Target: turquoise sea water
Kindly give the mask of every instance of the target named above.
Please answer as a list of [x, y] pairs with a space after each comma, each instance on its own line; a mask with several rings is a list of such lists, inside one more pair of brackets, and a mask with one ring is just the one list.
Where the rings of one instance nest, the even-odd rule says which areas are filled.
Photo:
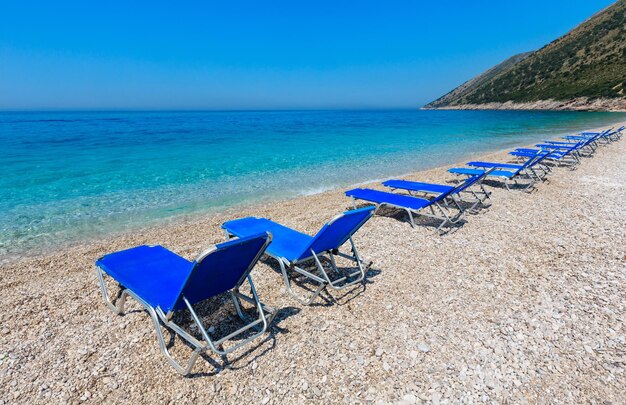
[[190, 213], [222, 209], [238, 204], [299, 195], [415, 171], [461, 160], [470, 153], [496, 150], [526, 144], [549, 137], [626, 120], [626, 114], [599, 113], [476, 111], [292, 111], [258, 112], [0, 112], [0, 255], [25, 254], [26, 249], [38, 250], [94, 235], [103, 235]]

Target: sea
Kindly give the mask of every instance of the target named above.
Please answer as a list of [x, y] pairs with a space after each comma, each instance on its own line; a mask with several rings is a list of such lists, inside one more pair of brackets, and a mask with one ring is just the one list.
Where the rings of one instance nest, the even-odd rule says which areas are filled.
[[237, 206], [278, 200], [395, 176], [461, 161], [470, 155], [506, 149], [626, 120], [626, 113], [499, 111], [426, 111], [405, 110], [259, 111], [108, 111], [0, 112], [0, 257], [29, 255], [90, 238], [98, 238], [192, 215], [216, 212]]

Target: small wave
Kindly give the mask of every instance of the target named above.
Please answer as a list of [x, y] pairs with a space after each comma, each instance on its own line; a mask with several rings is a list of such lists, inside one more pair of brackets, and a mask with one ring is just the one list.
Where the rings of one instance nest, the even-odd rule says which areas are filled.
[[309, 188], [302, 190], [297, 193], [297, 195], [304, 196], [308, 196], [313, 195], [320, 194], [325, 192], [336, 188], [338, 186], [335, 184], [330, 184], [328, 185], [323, 185], [311, 188]]

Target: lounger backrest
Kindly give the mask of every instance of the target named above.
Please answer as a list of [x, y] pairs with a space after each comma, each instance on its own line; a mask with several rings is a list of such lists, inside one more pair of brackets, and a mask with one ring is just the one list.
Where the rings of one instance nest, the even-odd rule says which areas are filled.
[[232, 240], [219, 244], [203, 253], [194, 261], [192, 270], [179, 294], [179, 298], [174, 309], [184, 308], [185, 304], [182, 299], [183, 295], [192, 305], [196, 303], [230, 290], [243, 282], [265, 250], [271, 239], [271, 235], [268, 232]]
[[368, 220], [372, 217], [375, 209], [372, 205], [363, 208], [347, 211], [325, 224], [314, 237], [309, 248], [305, 250], [299, 260], [311, 256], [311, 250], [317, 253], [339, 248], [342, 245]]
[[565, 153], [569, 153], [575, 150], [579, 149], [584, 146], [589, 142], [587, 141], [579, 141], [565, 152]]
[[606, 134], [603, 132], [595, 135], [584, 141], [583, 141], [581, 146], [585, 146], [590, 144], [594, 142]]
[[465, 180], [465, 181], [461, 183], [448, 193], [448, 195], [460, 193], [473, 185], [479, 183], [487, 177], [490, 173], [497, 168], [489, 168], [479, 175], [470, 177]]
[[516, 171], [516, 173], [518, 173], [525, 169], [533, 166], [543, 159], [544, 158], [551, 153], [550, 151], [546, 150], [539, 150], [534, 156], [530, 158], [523, 164], [521, 168]]
[[556, 153], [558, 152], [554, 150], [550, 150], [548, 151], [542, 151], [538, 157], [536, 158], [531, 167], [536, 165], [540, 163], [542, 161], [546, 159]]

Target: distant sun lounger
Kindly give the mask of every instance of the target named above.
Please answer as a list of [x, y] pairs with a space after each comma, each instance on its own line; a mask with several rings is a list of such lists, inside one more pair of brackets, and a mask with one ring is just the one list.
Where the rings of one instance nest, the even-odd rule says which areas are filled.
[[[352, 237], [373, 215], [373, 206], [345, 212], [335, 217], [325, 224], [315, 236], [310, 236], [264, 218], [249, 217], [225, 222], [222, 226], [228, 238], [232, 235], [242, 237], [262, 231], [270, 232], [273, 236], [273, 241], [268, 247], [265, 253], [278, 261], [287, 291], [299, 301], [307, 305], [312, 303], [325, 287], [340, 290], [361, 282], [365, 279], [367, 270], [358, 254], [355, 244]], [[293, 289], [288, 270], [305, 277], [310, 281], [318, 285], [307, 297], [300, 297]], [[336, 264], [335, 255], [355, 262], [357, 270], [341, 277], [330, 277], [341, 273]], [[351, 254], [343, 253], [339, 250], [346, 242], [350, 242]], [[324, 257], [328, 257], [331, 274], [327, 271], [322, 263]], [[314, 264], [313, 269], [309, 271], [304, 267], [308, 263]]]
[[528, 160], [522, 164], [519, 165], [507, 163], [487, 162], [468, 162], [468, 165], [477, 168], [454, 168], [447, 170], [451, 173], [459, 175], [472, 176], [483, 175], [488, 168], [493, 170], [486, 175], [489, 177], [494, 177], [502, 180], [507, 189], [511, 190], [511, 182], [517, 185], [522, 181], [528, 184], [523, 188], [527, 190], [534, 186], [538, 181], [542, 181], [545, 177], [547, 173], [546, 169], [542, 168], [541, 162], [549, 156], [553, 152], [540, 150], [528, 155]]
[[[265, 333], [275, 313], [272, 309], [265, 307], [258, 298], [250, 273], [270, 242], [272, 237], [266, 233], [256, 234], [216, 245], [198, 256], [195, 261], [191, 262], [161, 246], [140, 246], [106, 255], [97, 260], [97, 273], [106, 304], [114, 313], [123, 314], [126, 296], [131, 296], [144, 307], [152, 319], [160, 348], [168, 361], [180, 374], [187, 375], [202, 352], [209, 348], [219, 355], [227, 354]], [[246, 325], [218, 339], [208, 332], [193, 306], [210, 298], [227, 292], [230, 294], [237, 313]], [[162, 324], [175, 332], [194, 349], [186, 364], [182, 365], [171, 356], [161, 330]], [[174, 322], [174, 313], [187, 310], [201, 338]], [[119, 283], [121, 289], [115, 304], [110, 297], [102, 274], [106, 274]], [[259, 316], [254, 320], [248, 321], [242, 310], [241, 300], [254, 305]], [[247, 280], [251, 295], [243, 294], [240, 289]], [[241, 339], [226, 349], [222, 345], [234, 338]], [[256, 329], [251, 336], [244, 334], [251, 329]]]
[[[448, 188], [441, 185], [419, 186], [411, 187], [410, 182], [398, 181], [389, 181], [382, 184], [395, 189], [423, 188], [437, 189], [442, 192], [430, 199], [417, 197], [370, 189], [357, 188], [345, 192], [346, 196], [351, 197], [356, 205], [356, 200], [362, 200], [374, 204], [377, 209], [381, 207], [389, 207], [403, 210], [408, 214], [410, 223], [412, 227], [416, 226], [414, 214], [431, 218], [442, 222], [436, 228], [439, 232], [446, 224], [455, 224], [462, 220], [465, 214], [465, 210], [460, 205], [456, 196], [470, 187], [482, 181], [489, 170], [477, 176], [473, 176], [455, 187]], [[458, 213], [453, 213], [449, 210], [450, 204], [454, 204], [458, 209]]]
[[[601, 145], [606, 145], [620, 139], [622, 132], [626, 127], [622, 126], [616, 130], [612, 128], [599, 132], [583, 132], [577, 135], [573, 135], [562, 137], [566, 143], [586, 142], [587, 146], [593, 152]], [[557, 143], [554, 141], [548, 141], [552, 143]]]
[[607, 144], [611, 142], [619, 140], [626, 126], [623, 126], [615, 130], [612, 128], [599, 132], [589, 132], [591, 131], [581, 132], [579, 135], [562, 137], [563, 139], [574, 140], [581, 140], [588, 139], [593, 137], [598, 136], [596, 142], [599, 143]]
[[[486, 202], [490, 200], [491, 193], [484, 188], [482, 181], [487, 175], [488, 171], [481, 175], [470, 177], [460, 184], [455, 186], [402, 180], [388, 180], [382, 183], [385, 187], [389, 187], [393, 190], [405, 190], [409, 195], [428, 199], [439, 196], [443, 194], [447, 194], [445, 201], [448, 206], [453, 205], [461, 211], [475, 212], [476, 207], [480, 204], [487, 206]], [[468, 208], [464, 206], [465, 202], [472, 205]]]

